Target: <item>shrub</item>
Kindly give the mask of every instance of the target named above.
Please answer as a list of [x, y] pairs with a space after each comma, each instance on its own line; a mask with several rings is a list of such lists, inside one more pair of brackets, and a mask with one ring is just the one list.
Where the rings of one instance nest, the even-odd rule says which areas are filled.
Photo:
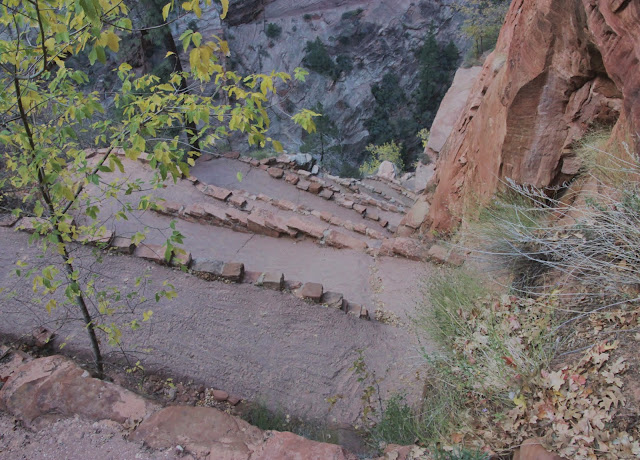
[[303, 59], [303, 64], [309, 69], [321, 74], [328, 76], [334, 76], [335, 65], [326, 47], [319, 37], [314, 41], [307, 41], [305, 49], [306, 54]]
[[364, 175], [370, 175], [376, 172], [383, 161], [389, 161], [395, 165], [398, 171], [402, 171], [404, 167], [403, 161], [401, 155], [401, 146], [392, 141], [392, 142], [377, 146], [370, 144], [366, 149], [370, 155], [370, 159], [365, 162], [360, 168], [360, 172]]
[[509, 180], [506, 185], [509, 191], [499, 196], [484, 212], [475, 232], [491, 244], [488, 251], [497, 263], [510, 269], [516, 266], [527, 267], [528, 278], [520, 287], [525, 293], [536, 288], [537, 284], [545, 285], [544, 274], [552, 275], [554, 284], [559, 282], [568, 288], [594, 298], [615, 300], [634, 290], [640, 283], [640, 205], [640, 166], [633, 153], [623, 144], [603, 149], [609, 137], [608, 132], [597, 132], [587, 136], [576, 152], [583, 159], [584, 172], [569, 185], [559, 189], [555, 196], [550, 196], [550, 190], [518, 185]]
[[250, 403], [241, 416], [247, 422], [265, 431], [271, 430], [284, 432], [288, 431], [312, 440], [327, 443], [338, 443], [338, 438], [337, 432], [327, 427], [323, 423], [305, 420], [296, 417], [292, 417], [280, 410], [271, 410], [262, 402]]
[[370, 434], [373, 440], [377, 444], [383, 442], [389, 444], [410, 445], [416, 440], [416, 429], [413, 410], [406, 402], [405, 396], [395, 395], [386, 401], [384, 409], [378, 422], [372, 430]]
[[282, 27], [274, 23], [269, 23], [266, 28], [265, 32], [268, 38], [276, 40], [281, 36], [282, 31]]
[[312, 19], [312, 15], [308, 13], [307, 13], [303, 15], [303, 19], [306, 21], [311, 21]]

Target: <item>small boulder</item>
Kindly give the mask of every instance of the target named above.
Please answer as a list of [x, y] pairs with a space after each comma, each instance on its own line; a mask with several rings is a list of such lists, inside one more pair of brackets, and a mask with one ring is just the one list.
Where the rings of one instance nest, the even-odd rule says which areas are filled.
[[524, 441], [519, 449], [514, 452], [513, 460], [565, 460], [564, 458], [552, 453], [548, 452], [543, 446], [540, 439], [533, 438]]
[[224, 264], [222, 270], [221, 277], [228, 280], [232, 282], [238, 283], [242, 281], [243, 276], [244, 272], [244, 264], [242, 263], [229, 262]]
[[413, 229], [418, 229], [422, 225], [426, 218], [429, 212], [430, 206], [428, 202], [424, 199], [419, 199], [413, 206], [402, 220], [400, 224], [409, 227]]
[[411, 238], [399, 238], [394, 239], [392, 248], [393, 248], [393, 253], [412, 260], [423, 261], [428, 258], [428, 250], [418, 241]]
[[299, 291], [299, 296], [306, 300], [310, 300], [317, 303], [321, 301], [323, 293], [323, 285], [319, 283], [308, 282], [301, 287]]
[[338, 309], [342, 310], [346, 308], [346, 303], [342, 294], [335, 292], [324, 292], [322, 296], [321, 303], [329, 307]]
[[353, 228], [354, 231], [361, 234], [366, 235], [367, 231], [367, 228], [365, 224], [361, 223], [354, 225]]
[[427, 254], [430, 259], [435, 262], [443, 264], [447, 262], [449, 257], [449, 253], [448, 249], [443, 246], [437, 244], [433, 244], [429, 249]]
[[247, 205], [247, 201], [244, 197], [234, 194], [233, 194], [229, 200], [229, 203], [237, 208], [242, 209]]
[[226, 401], [227, 401], [229, 397], [228, 393], [222, 390], [213, 390], [212, 389], [211, 394], [215, 401], [221, 402]]
[[171, 261], [171, 265], [175, 267], [184, 267], [188, 269], [192, 262], [192, 256], [190, 252], [183, 250], [179, 250], [173, 254]]
[[376, 174], [376, 176], [389, 180], [394, 180], [396, 177], [396, 173], [395, 166], [392, 162], [388, 161], [383, 161], [380, 165]]
[[232, 195], [232, 191], [219, 187], [212, 185], [208, 185], [204, 191], [205, 194], [214, 198], [221, 201], [225, 201]]
[[295, 162], [298, 167], [302, 169], [307, 170], [311, 169], [313, 164], [313, 157], [309, 154], [302, 154], [301, 153], [294, 155], [290, 155], [290, 159]]
[[368, 310], [364, 307], [358, 304], [348, 303], [348, 314], [356, 318], [361, 319], [369, 319], [369, 315]]
[[324, 236], [324, 231], [326, 230], [326, 226], [320, 225], [315, 223], [301, 218], [296, 216], [291, 216], [286, 222], [286, 226], [290, 228], [310, 236], [317, 239], [322, 239]]
[[129, 255], [133, 253], [135, 249], [135, 246], [130, 238], [118, 236], [115, 236], [111, 242], [110, 246], [110, 250], [114, 251], [118, 253], [127, 254]]
[[265, 288], [279, 291], [284, 288], [284, 274], [280, 272], [269, 272], [265, 273], [262, 279], [262, 286]]
[[0, 227], [12, 227], [19, 219], [19, 217], [17, 217], [12, 214], [4, 214], [0, 219]]
[[290, 173], [287, 173], [285, 176], [285, 181], [293, 185], [296, 185], [299, 181], [300, 179], [298, 175]]
[[152, 244], [147, 244], [143, 243], [137, 247], [134, 253], [135, 256], [140, 258], [154, 262], [160, 264], [167, 264], [165, 257], [166, 247], [158, 245]]
[[334, 193], [335, 192], [330, 189], [326, 188], [320, 192], [319, 196], [326, 200], [331, 200], [332, 196], [333, 198]]
[[271, 167], [267, 169], [268, 174], [272, 177], [276, 179], [280, 179], [284, 176], [284, 172], [282, 169], [275, 167]]
[[40, 348], [44, 348], [50, 344], [56, 334], [44, 327], [39, 327], [33, 331], [32, 334], [36, 347]]
[[354, 210], [361, 214], [364, 214], [367, 210], [368, 209], [364, 206], [359, 204], [354, 204], [353, 207]]
[[352, 236], [344, 234], [335, 230], [331, 229], [327, 233], [325, 237], [325, 243], [329, 246], [334, 247], [339, 249], [346, 248], [362, 251], [367, 250], [367, 243]]
[[222, 274], [222, 270], [224, 265], [223, 261], [213, 259], [205, 258], [197, 258], [192, 261], [191, 269], [193, 273], [200, 278], [208, 280], [212, 280], [218, 277]]
[[122, 424], [126, 422], [134, 424], [143, 420], [159, 408], [156, 404], [114, 384], [93, 378], [84, 370], [67, 358], [57, 355], [29, 361], [15, 369], [0, 391], [0, 407], [20, 420], [27, 428], [38, 428], [61, 418], [78, 416], [92, 421], [109, 420]]
[[308, 191], [312, 193], [317, 195], [322, 191], [323, 187], [320, 183], [315, 182], [311, 182], [308, 188]]

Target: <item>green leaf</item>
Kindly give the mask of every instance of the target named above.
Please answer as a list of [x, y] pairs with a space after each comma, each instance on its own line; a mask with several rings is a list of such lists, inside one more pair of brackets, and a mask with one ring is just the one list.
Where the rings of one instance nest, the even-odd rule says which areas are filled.
[[100, 63], [105, 64], [106, 62], [106, 57], [104, 49], [105, 48], [97, 45], [94, 48], [96, 51], [97, 58]]
[[241, 172], [237, 172], [236, 177], [238, 181], [238, 182], [242, 182], [243, 178], [243, 174]]
[[[100, 7], [98, 0], [79, 0], [79, 4], [82, 9], [91, 22], [91, 23], [95, 25], [99, 25], [100, 23], [99, 9]], [[95, 6], [97, 2], [97, 7]]]

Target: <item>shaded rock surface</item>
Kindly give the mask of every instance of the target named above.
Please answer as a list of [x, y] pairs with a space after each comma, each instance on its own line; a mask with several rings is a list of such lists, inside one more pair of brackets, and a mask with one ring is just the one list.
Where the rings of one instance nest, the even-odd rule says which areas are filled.
[[[640, 57], [640, 3], [632, 1], [614, 2], [602, 0], [541, 0], [529, 1], [517, 0], [512, 3], [495, 50], [487, 59], [463, 111], [440, 154], [436, 176], [437, 187], [425, 227], [447, 231], [459, 223], [461, 214], [469, 200], [487, 201], [504, 179], [511, 178], [517, 183], [544, 187], [556, 185], [571, 178], [562, 173], [564, 161], [573, 157], [576, 144], [592, 126], [618, 124], [616, 131], [638, 153], [639, 139], [631, 134], [640, 131], [640, 73], [637, 68]], [[566, 167], [565, 172], [576, 168]]]
[[[469, 43], [458, 32], [462, 17], [451, 8], [454, 0], [424, 0], [417, 2], [410, 0], [330, 0], [326, 1], [310, 0], [241, 0], [231, 3], [227, 19], [221, 22], [216, 8], [204, 9], [198, 31], [205, 36], [215, 34], [229, 41], [233, 68], [243, 74], [268, 73], [274, 70], [292, 73], [296, 67], [308, 67], [303, 64], [307, 42], [318, 39], [323, 43], [334, 62], [341, 56], [351, 63], [352, 69], [336, 79], [311, 71], [306, 83], [284, 91], [276, 97], [275, 107], [268, 111], [271, 118], [270, 133], [284, 142], [286, 148], [292, 152], [303, 143], [300, 129], [291, 123], [288, 116], [304, 108], [313, 108], [319, 103], [338, 128], [334, 144], [341, 144], [355, 165], [369, 135], [364, 123], [373, 113], [375, 102], [370, 89], [388, 72], [398, 74], [403, 89], [410, 93], [417, 87], [419, 75], [416, 59], [408, 59], [421, 44], [431, 28], [435, 31], [438, 40], [445, 43], [453, 39], [463, 51]], [[186, 29], [195, 16], [188, 15], [171, 25], [176, 41]], [[266, 36], [271, 23], [282, 30], [278, 36]], [[304, 168], [311, 170], [311, 160], [296, 158], [296, 162]], [[246, 142], [233, 142], [233, 149], [247, 149]]]
[[70, 360], [61, 356], [52, 356], [30, 361], [15, 369], [0, 391], [0, 409], [5, 410], [21, 420], [27, 427], [37, 427], [61, 416], [72, 417], [76, 414], [91, 420], [111, 420], [119, 423], [138, 422], [160, 407], [150, 401], [143, 399], [131, 392], [111, 383], [92, 378], [89, 374]]

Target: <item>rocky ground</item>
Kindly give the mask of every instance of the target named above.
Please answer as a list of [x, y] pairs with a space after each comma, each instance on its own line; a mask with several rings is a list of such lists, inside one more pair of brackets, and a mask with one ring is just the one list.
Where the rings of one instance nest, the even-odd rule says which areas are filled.
[[40, 460], [73, 459], [80, 459], [87, 458], [88, 453], [93, 453], [91, 457], [103, 460], [139, 459], [143, 460], [184, 458], [172, 448], [165, 451], [154, 451], [145, 447], [140, 443], [127, 442], [124, 438], [125, 430], [119, 425], [110, 421], [98, 422], [90, 422], [77, 418], [65, 419], [49, 424], [36, 432], [25, 428], [14, 418], [0, 411], [0, 457], [6, 460], [17, 460], [36, 459]]

